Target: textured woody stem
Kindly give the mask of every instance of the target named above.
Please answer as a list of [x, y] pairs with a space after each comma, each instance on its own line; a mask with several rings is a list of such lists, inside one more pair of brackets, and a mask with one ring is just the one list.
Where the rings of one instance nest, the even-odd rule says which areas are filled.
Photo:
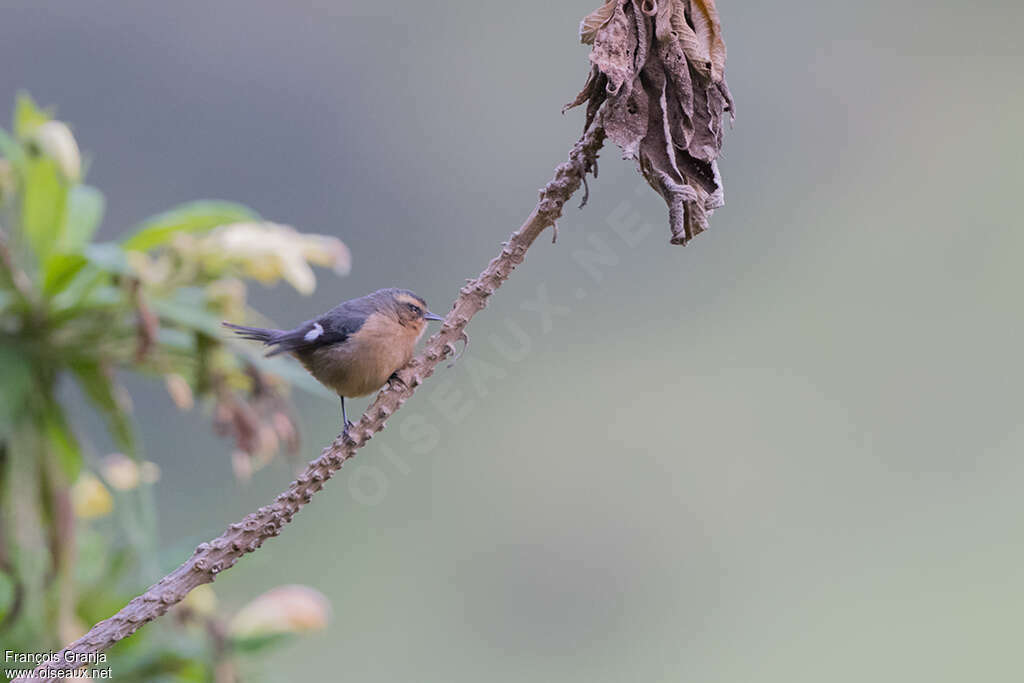
[[100, 652], [132, 634], [142, 626], [165, 613], [197, 586], [213, 582], [217, 575], [233, 566], [242, 556], [259, 548], [268, 538], [278, 535], [283, 527], [366, 442], [385, 426], [386, 421], [434, 371], [439, 362], [455, 352], [455, 343], [465, 339], [465, 328], [472, 317], [486, 306], [489, 298], [523, 260], [528, 249], [540, 234], [560, 217], [565, 203], [583, 185], [587, 172], [596, 172], [597, 155], [606, 137], [599, 116], [570, 153], [568, 161], [558, 166], [554, 176], [540, 192], [540, 198], [532, 213], [480, 275], [462, 288], [440, 331], [429, 339], [423, 352], [397, 373], [398, 380], [382, 390], [360, 420], [343, 436], [336, 438], [274, 502], [255, 511], [211, 541], [199, 545], [191, 558], [130, 602], [116, 614], [92, 627], [85, 635], [62, 650], [53, 662], [40, 665], [32, 678], [21, 677], [15, 681], [53, 681], [57, 678], [42, 676], [43, 670], [66, 670], [78, 668], [83, 655]]

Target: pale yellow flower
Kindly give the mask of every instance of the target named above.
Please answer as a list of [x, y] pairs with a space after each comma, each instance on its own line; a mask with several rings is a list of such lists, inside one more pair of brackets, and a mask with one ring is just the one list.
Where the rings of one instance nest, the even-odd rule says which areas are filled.
[[285, 585], [273, 589], [256, 598], [240, 611], [231, 622], [230, 629], [231, 634], [236, 637], [249, 637], [306, 632], [325, 628], [330, 618], [330, 603], [323, 594], [309, 587], [300, 585]]
[[303, 294], [311, 294], [315, 288], [316, 280], [309, 263], [330, 267], [338, 274], [347, 274], [351, 263], [349, 251], [341, 241], [329, 236], [304, 234], [288, 226], [267, 222], [241, 222], [222, 226], [201, 241], [200, 252], [215, 259], [222, 259], [240, 268], [245, 275], [268, 283], [283, 279]]
[[181, 602], [181, 606], [187, 608], [200, 617], [209, 617], [214, 615], [217, 609], [218, 603], [217, 597], [212, 586], [208, 584], [203, 584], [191, 590]]
[[118, 491], [127, 491], [136, 489], [140, 483], [152, 484], [159, 480], [160, 474], [160, 468], [154, 463], [146, 461], [139, 463], [120, 453], [115, 453], [104, 457], [101, 464], [101, 470], [104, 478], [109, 485]]
[[110, 493], [100, 480], [90, 472], [82, 472], [73, 486], [71, 490], [72, 505], [76, 516], [83, 519], [94, 519], [108, 515], [113, 510], [113, 499]]
[[139, 474], [141, 482], [147, 484], [154, 484], [160, 479], [161, 471], [157, 464], [149, 461], [144, 461], [139, 466]]
[[119, 453], [114, 453], [104, 457], [101, 466], [103, 476], [107, 483], [116, 490], [125, 491], [132, 490], [138, 487], [140, 480], [139, 469], [137, 465], [131, 458]]
[[344, 243], [333, 237], [315, 234], [301, 234], [301, 240], [302, 254], [309, 263], [323, 267], [332, 269], [338, 276], [347, 275], [351, 268], [351, 255]]
[[64, 122], [53, 120], [40, 124], [32, 134], [32, 138], [39, 149], [43, 154], [54, 161], [66, 179], [72, 182], [78, 182], [81, 178], [82, 163], [79, 148], [70, 129]]

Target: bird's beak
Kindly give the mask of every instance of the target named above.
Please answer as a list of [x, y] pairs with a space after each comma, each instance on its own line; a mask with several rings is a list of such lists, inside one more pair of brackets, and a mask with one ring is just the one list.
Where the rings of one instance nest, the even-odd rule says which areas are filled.
[[444, 321], [444, 318], [435, 314], [431, 312], [427, 311], [424, 315], [424, 319], [428, 321]]

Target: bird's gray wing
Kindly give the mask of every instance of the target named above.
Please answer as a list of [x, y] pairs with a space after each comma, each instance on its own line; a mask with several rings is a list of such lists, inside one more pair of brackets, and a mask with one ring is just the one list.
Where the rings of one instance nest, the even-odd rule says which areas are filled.
[[343, 303], [318, 317], [307, 321], [290, 330], [282, 331], [267, 343], [274, 348], [266, 355], [271, 356], [283, 353], [308, 352], [318, 348], [342, 343], [361, 328], [371, 310], [362, 299], [354, 299]]

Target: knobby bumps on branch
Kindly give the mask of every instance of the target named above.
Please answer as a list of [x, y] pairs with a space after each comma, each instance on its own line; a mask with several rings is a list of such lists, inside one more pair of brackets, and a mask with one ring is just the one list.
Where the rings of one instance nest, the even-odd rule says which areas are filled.
[[571, 106], [587, 103], [585, 132], [544, 188], [532, 213], [485, 269], [461, 289], [440, 331], [428, 340], [425, 347], [378, 396], [358, 422], [346, 433], [334, 440], [274, 502], [257, 510], [208, 543], [199, 544], [193, 556], [115, 614], [66, 647], [53, 662], [38, 667], [36, 677], [17, 680], [55, 680], [51, 671], [77, 669], [78, 656], [104, 650], [164, 613], [198, 585], [208, 583], [280, 531], [358, 449], [367, 443], [445, 358], [454, 354], [457, 341], [466, 341], [465, 328], [523, 259], [530, 246], [546, 228], [554, 226], [569, 198], [584, 184], [587, 173], [597, 174], [597, 156], [607, 136], [620, 146], [626, 157], [636, 160], [643, 175], [669, 205], [673, 244], [683, 244], [707, 227], [708, 215], [724, 201], [716, 160], [721, 149], [723, 116], [732, 112], [732, 102], [724, 80], [725, 49], [713, 0], [611, 0], [582, 21], [581, 40], [593, 45], [591, 74], [583, 91]]
[[668, 203], [673, 244], [684, 244], [707, 228], [712, 211], [724, 205], [724, 194], [717, 161], [722, 145], [724, 116], [733, 114], [733, 102], [724, 78], [726, 50], [714, 0], [610, 0], [583, 19], [580, 29], [581, 41], [594, 46], [591, 54], [592, 70], [585, 86], [568, 108], [586, 103], [588, 128], [601, 110], [607, 136], [621, 148], [625, 157], [635, 160], [644, 178]]

